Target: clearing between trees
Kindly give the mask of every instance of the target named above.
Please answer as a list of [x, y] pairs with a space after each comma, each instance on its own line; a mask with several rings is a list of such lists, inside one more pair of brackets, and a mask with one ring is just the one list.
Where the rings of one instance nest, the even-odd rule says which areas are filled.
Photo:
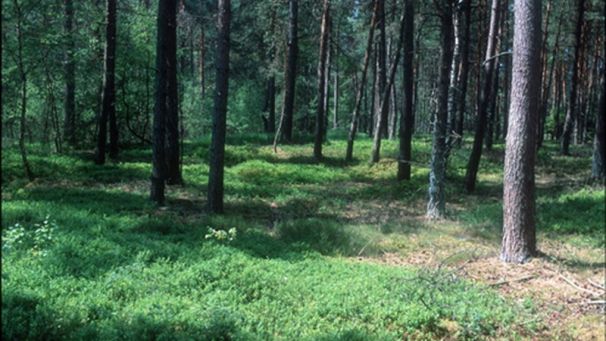
[[[93, 152], [83, 151], [49, 157], [44, 146], [31, 146], [30, 163], [39, 176], [34, 182], [26, 181], [17, 149], [4, 149], [2, 157], [3, 299], [3, 334], [13, 339], [189, 339], [193, 338], [222, 339], [396, 340], [401, 339], [604, 339], [605, 261], [604, 186], [590, 182], [590, 148], [572, 145], [571, 156], [557, 156], [557, 146], [549, 142], [539, 151], [537, 174], [538, 245], [542, 255], [521, 266], [499, 262], [502, 216], [502, 145], [495, 145], [480, 165], [477, 189], [473, 195], [462, 194], [470, 140], [450, 155], [447, 176], [447, 218], [436, 222], [425, 219], [431, 137], [416, 136], [412, 151], [416, 157], [410, 182], [395, 181], [397, 142], [384, 140], [383, 160], [370, 166], [365, 159], [343, 162], [346, 139], [331, 135], [324, 149], [325, 160], [318, 163], [312, 157], [313, 143], [280, 146], [275, 155], [265, 134], [227, 138], [225, 185], [225, 215], [210, 215], [206, 210], [208, 140], [184, 145], [183, 186], [168, 186], [166, 207], [155, 207], [149, 199], [150, 148], [123, 150], [118, 162], [99, 166], [92, 164]], [[356, 142], [357, 155], [370, 155], [372, 140], [363, 138]]]

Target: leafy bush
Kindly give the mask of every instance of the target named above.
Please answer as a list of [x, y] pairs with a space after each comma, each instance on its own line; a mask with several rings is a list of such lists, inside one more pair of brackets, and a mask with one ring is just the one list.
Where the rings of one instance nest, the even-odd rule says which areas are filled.
[[35, 255], [46, 255], [47, 250], [53, 241], [53, 236], [58, 225], [47, 216], [41, 223], [37, 223], [30, 227], [22, 226], [19, 222], [3, 230], [2, 243], [2, 252], [10, 252], [14, 250], [28, 250]]

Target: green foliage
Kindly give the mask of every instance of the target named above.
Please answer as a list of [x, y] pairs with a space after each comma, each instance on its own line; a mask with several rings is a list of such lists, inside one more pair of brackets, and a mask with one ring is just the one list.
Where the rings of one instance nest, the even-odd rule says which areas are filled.
[[208, 232], [205, 236], [205, 239], [214, 239], [218, 241], [232, 241], [236, 238], [237, 234], [237, 228], [233, 227], [226, 231], [221, 229], [217, 230], [212, 228], [213, 227], [208, 227]]
[[[427, 168], [416, 168], [411, 183], [392, 185], [396, 163], [390, 158], [372, 168], [365, 161], [348, 165], [341, 162], [344, 140], [334, 140], [326, 147], [327, 162], [317, 163], [308, 157], [312, 145], [284, 146], [282, 155], [274, 155], [268, 146], [261, 146], [263, 135], [236, 136], [227, 150], [226, 186], [228, 214], [220, 216], [205, 215], [200, 195], [207, 179], [207, 168], [201, 164], [208, 141], [186, 145], [185, 188], [169, 188], [168, 209], [158, 209], [148, 202], [148, 150], [128, 150], [117, 163], [100, 167], [92, 165], [87, 155], [75, 154], [48, 158], [40, 148], [31, 148], [40, 179], [25, 186], [14, 148], [3, 152], [3, 220], [3, 266], [2, 317], [4, 339], [169, 339], [248, 340], [252, 339], [355, 340], [395, 340], [408, 336], [426, 340], [450, 335], [460, 339], [475, 339], [495, 335], [506, 329], [528, 329], [520, 324], [533, 309], [518, 306], [499, 298], [496, 292], [471, 284], [443, 271], [429, 272], [414, 269], [356, 262], [344, 257], [377, 254], [394, 246], [377, 243], [378, 239], [405, 240], [406, 235], [424, 227], [416, 223], [365, 223], [348, 218], [348, 210], [388, 201], [406, 203], [424, 199]], [[359, 155], [369, 152], [371, 141], [362, 138], [356, 145]], [[427, 157], [428, 143], [415, 143], [416, 154]], [[386, 140], [386, 155], [395, 154], [395, 143]], [[53, 231], [41, 234], [53, 239], [36, 238], [35, 229]], [[46, 253], [44, 257], [30, 251], [33, 245]], [[18, 246], [17, 240], [27, 240], [30, 246]], [[59, 182], [56, 174], [66, 174]]]
[[7, 229], [3, 229], [2, 244], [2, 252], [11, 252], [14, 250], [28, 250], [34, 255], [46, 255], [46, 249], [52, 244], [54, 231], [57, 229], [57, 225], [54, 221], [50, 220], [50, 216], [47, 215], [42, 223], [37, 223], [30, 227], [25, 227], [18, 223], [8, 227]]
[[[606, 209], [604, 203], [606, 199], [603, 188], [597, 188], [588, 187], [564, 192], [552, 198], [543, 198], [538, 201], [539, 224], [540, 230], [545, 231], [553, 237], [565, 237], [574, 236], [582, 244], [587, 244], [594, 247], [606, 247], [606, 237], [604, 233], [604, 220], [606, 216]], [[583, 212], [583, 214], [571, 214], [571, 212]]]

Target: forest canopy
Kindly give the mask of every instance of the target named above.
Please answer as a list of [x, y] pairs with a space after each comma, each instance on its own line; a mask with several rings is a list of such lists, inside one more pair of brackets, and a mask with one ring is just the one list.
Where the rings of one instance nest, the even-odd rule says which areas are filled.
[[432, 339], [587, 339], [604, 336], [606, 219], [604, 189], [606, 174], [606, 8], [603, 0], [6, 0], [1, 3], [2, 231], [2, 337], [11, 340], [48, 339], [309, 339], [317, 340]]

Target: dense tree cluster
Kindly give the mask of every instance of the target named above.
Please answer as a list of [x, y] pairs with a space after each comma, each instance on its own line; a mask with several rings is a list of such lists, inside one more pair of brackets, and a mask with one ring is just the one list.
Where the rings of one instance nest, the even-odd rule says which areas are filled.
[[504, 204], [505, 208], [503, 260], [521, 262], [534, 253], [534, 162], [536, 151], [546, 138], [561, 141], [561, 153], [568, 156], [571, 144], [594, 144], [592, 175], [604, 180], [606, 139], [604, 78], [605, 8], [599, 0], [540, 1], [478, 0], [331, 0], [318, 1], [278, 0], [84, 0], [12, 0], [2, 3], [2, 140], [17, 142], [27, 178], [34, 179], [36, 172], [28, 162], [27, 143], [42, 143], [52, 154], [76, 149], [95, 150], [94, 162], [104, 164], [107, 149], [110, 159], [119, 160], [120, 150], [136, 143], [152, 148], [151, 199], [162, 205], [166, 185], [183, 184], [180, 166], [183, 140], [211, 136], [208, 206], [212, 212], [223, 212], [223, 176], [225, 140], [229, 134], [248, 132], [266, 133], [276, 150], [279, 143], [298, 143], [314, 136], [313, 157], [321, 163], [329, 129], [348, 137], [343, 156], [349, 162], [354, 161], [356, 134], [366, 133], [373, 138], [372, 163], [380, 161], [381, 139], [400, 139], [397, 180], [410, 180], [415, 158], [411, 147], [414, 133], [431, 133], [433, 144], [428, 185], [427, 217], [438, 218], [445, 216], [448, 160], [463, 143], [472, 143], [464, 184], [468, 192], [475, 191], [483, 150], [490, 150], [495, 142], [506, 140]]

